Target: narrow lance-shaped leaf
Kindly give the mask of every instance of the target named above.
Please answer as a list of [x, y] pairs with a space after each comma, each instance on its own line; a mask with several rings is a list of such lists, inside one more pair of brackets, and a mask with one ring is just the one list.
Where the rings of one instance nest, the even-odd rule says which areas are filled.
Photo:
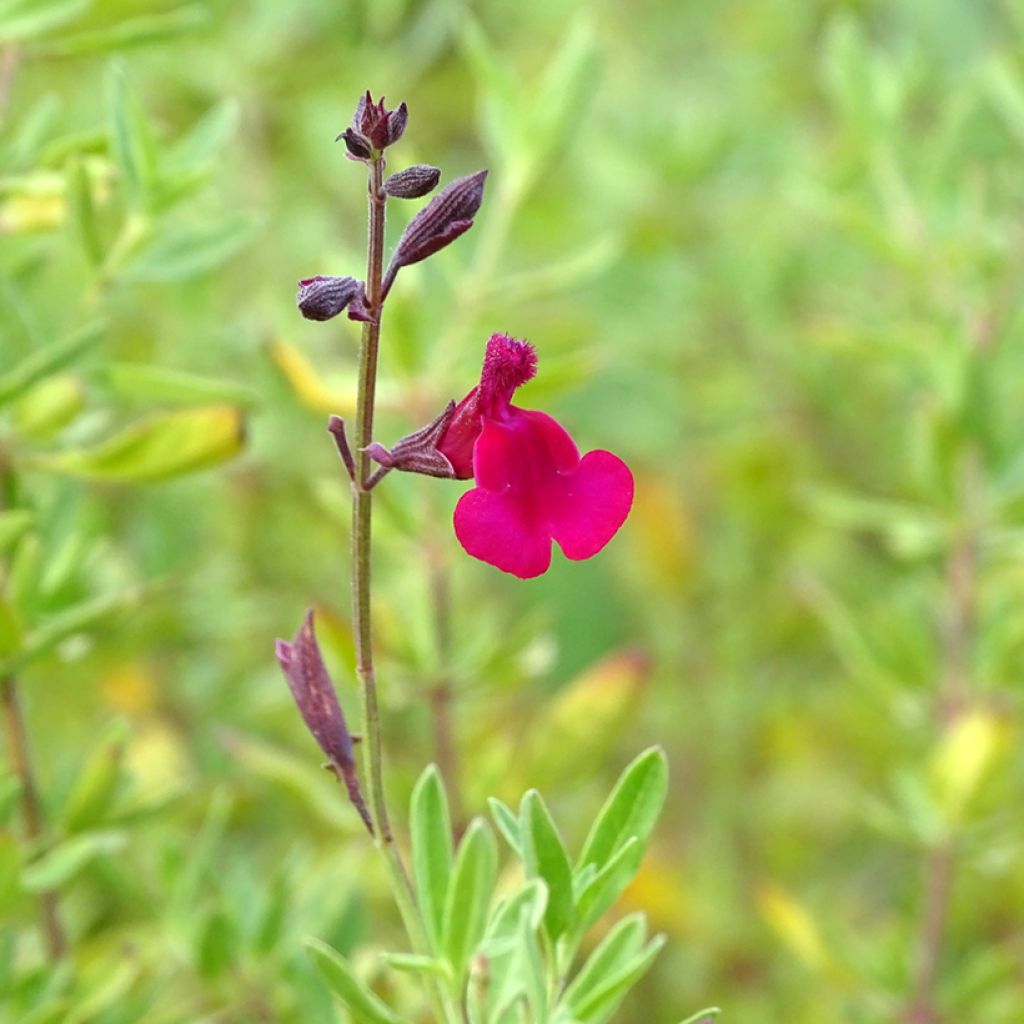
[[665, 943], [665, 937], [660, 935], [653, 938], [643, 950], [624, 962], [619, 962], [612, 966], [595, 987], [579, 996], [569, 1004], [573, 1016], [583, 1024], [598, 1024], [608, 1019], [625, 996], [649, 968]]
[[203, 25], [208, 19], [207, 11], [199, 4], [189, 4], [170, 11], [122, 19], [104, 28], [73, 33], [40, 45], [37, 49], [40, 55], [46, 58], [80, 56], [152, 44], [186, 33]]
[[521, 810], [521, 834], [523, 842], [523, 859], [528, 877], [541, 877], [548, 887], [548, 901], [545, 916], [545, 929], [553, 942], [571, 926], [574, 910], [571, 866], [553, 820], [539, 792], [531, 789], [523, 798]]
[[92, 185], [85, 163], [81, 158], [73, 158], [69, 163], [67, 171], [67, 190], [77, 235], [89, 262], [95, 267], [101, 264], [104, 253], [97, 220]]
[[6, 372], [0, 375], [0, 406], [17, 398], [42, 379], [65, 368], [80, 358], [101, 340], [103, 325], [101, 321], [90, 321], [64, 338], [36, 350]]
[[601, 985], [603, 981], [618, 964], [628, 961], [642, 949], [646, 936], [646, 926], [643, 914], [637, 911], [619, 921], [592, 952], [581, 969], [566, 988], [563, 997], [564, 1002], [571, 1006], [579, 1004]]
[[464, 977], [469, 965], [470, 956], [484, 935], [488, 909], [496, 878], [497, 866], [497, 848], [493, 834], [483, 820], [476, 818], [470, 825], [459, 847], [453, 874], [448, 888], [442, 926], [442, 949], [459, 977]]
[[156, 147], [141, 109], [122, 68], [116, 64], [110, 70], [107, 87], [110, 151], [120, 171], [128, 196], [135, 205], [140, 206], [147, 202], [155, 182], [157, 174]]
[[306, 940], [305, 946], [319, 973], [334, 993], [345, 1005], [359, 1024], [402, 1024], [397, 1015], [358, 979], [351, 967], [342, 955], [325, 943], [313, 938]]
[[450, 815], [443, 783], [436, 767], [430, 764], [424, 771], [417, 783], [412, 794], [410, 815], [413, 867], [417, 898], [431, 944], [432, 950], [440, 950], [444, 912], [453, 859], [453, 848]]
[[650, 748], [641, 754], [625, 769], [599, 813], [589, 834], [579, 861], [579, 868], [591, 862], [602, 867], [630, 837], [636, 836], [642, 846], [646, 845], [666, 796], [668, 778], [667, 763], [663, 752], [658, 748]]

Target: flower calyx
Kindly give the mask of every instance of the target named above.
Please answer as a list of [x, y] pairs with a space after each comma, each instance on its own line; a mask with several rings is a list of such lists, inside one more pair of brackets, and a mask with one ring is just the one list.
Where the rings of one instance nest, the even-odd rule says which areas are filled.
[[404, 132], [408, 118], [408, 110], [404, 101], [396, 109], [388, 111], [385, 107], [383, 97], [375, 104], [368, 89], [357, 104], [350, 127], [336, 137], [336, 141], [344, 140], [349, 157], [357, 161], [368, 162], [378, 158], [382, 151], [399, 140]]
[[440, 169], [431, 165], [417, 164], [389, 176], [384, 182], [383, 187], [386, 194], [391, 197], [408, 199], [419, 198], [429, 194], [437, 185], [440, 179]]
[[298, 292], [296, 298], [297, 307], [304, 318], [315, 321], [326, 321], [336, 316], [361, 296], [363, 289], [362, 283], [351, 277], [318, 275], [298, 281]]
[[309, 610], [294, 640], [290, 642], [278, 639], [276, 643], [276, 656], [299, 711], [309, 731], [327, 758], [331, 769], [346, 786], [350, 799], [370, 833], [374, 834], [372, 820], [360, 789], [354, 753], [354, 740], [348, 728], [333, 685], [323, 660], [315, 634], [313, 610]]
[[372, 460], [385, 469], [412, 472], [434, 477], [452, 479], [457, 477], [455, 468], [439, 447], [451, 423], [456, 410], [456, 403], [452, 400], [442, 413], [429, 424], [399, 440], [391, 450], [376, 442], [363, 449]]
[[400, 238], [384, 277], [383, 292], [387, 293], [399, 269], [423, 260], [448, 245], [471, 227], [483, 200], [484, 187], [488, 171], [485, 169], [452, 181], [412, 218]]

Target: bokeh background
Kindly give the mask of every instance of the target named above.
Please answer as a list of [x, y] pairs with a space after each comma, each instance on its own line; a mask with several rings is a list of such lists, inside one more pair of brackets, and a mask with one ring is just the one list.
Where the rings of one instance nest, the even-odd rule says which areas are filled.
[[[1018, 3], [890, 0], [461, 3], [456, 0], [102, 0], [5, 0], [0, 6], [0, 454], [4, 495], [0, 669], [21, 691], [46, 821], [42, 837], [26, 838], [10, 776], [0, 785], [0, 1016], [9, 1021], [331, 1021], [342, 1019], [302, 953], [301, 938], [316, 934], [368, 965], [398, 931], [379, 865], [295, 714], [271, 651], [314, 604], [345, 707], [356, 713], [347, 596], [347, 488], [323, 425], [327, 412], [352, 413], [356, 325], [304, 323], [294, 309], [295, 280], [315, 273], [360, 274], [366, 225], [363, 175], [334, 142], [363, 88], [410, 103], [410, 124], [391, 164], [436, 163], [446, 179], [489, 166], [487, 198], [473, 231], [432, 262], [402, 271], [385, 323], [378, 436], [390, 443], [473, 385], [488, 333], [502, 330], [535, 343], [541, 370], [519, 399], [557, 415], [584, 448], [610, 447], [634, 467], [638, 488], [634, 515], [604, 554], [523, 584], [463, 555], [449, 525], [461, 485], [393, 476], [379, 492], [375, 599], [393, 806], [401, 808], [419, 768], [437, 753], [437, 689], [451, 688], [457, 757], [446, 754], [463, 816], [540, 786], [575, 850], [611, 779], [642, 746], [663, 744], [672, 765], [671, 797], [651, 851], [621, 910], [643, 907], [671, 942], [619, 1020], [672, 1024], [704, 1004], [743, 1024], [866, 1022], [1017, 1024], [1024, 1018], [1024, 871], [1021, 867], [1024, 439], [1024, 9]], [[74, 956], [53, 970], [37, 929], [37, 892], [55, 890]], [[451, 642], [438, 627], [438, 603], [451, 602]], [[392, 209], [392, 243], [409, 209]]]

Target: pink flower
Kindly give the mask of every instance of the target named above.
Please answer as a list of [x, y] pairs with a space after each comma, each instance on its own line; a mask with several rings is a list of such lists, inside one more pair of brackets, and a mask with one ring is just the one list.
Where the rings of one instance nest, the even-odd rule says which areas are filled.
[[519, 578], [530, 578], [543, 574], [550, 565], [552, 539], [558, 543], [567, 558], [580, 561], [596, 554], [608, 543], [626, 519], [632, 505], [634, 486], [631, 471], [619, 457], [599, 449], [582, 456], [564, 428], [544, 412], [522, 409], [510, 403], [516, 389], [535, 375], [537, 359], [532, 345], [495, 333], [488, 342], [480, 383], [456, 407], [436, 447], [450, 461], [456, 477], [467, 478], [471, 472], [477, 485], [460, 499], [453, 518], [456, 535], [467, 553]]

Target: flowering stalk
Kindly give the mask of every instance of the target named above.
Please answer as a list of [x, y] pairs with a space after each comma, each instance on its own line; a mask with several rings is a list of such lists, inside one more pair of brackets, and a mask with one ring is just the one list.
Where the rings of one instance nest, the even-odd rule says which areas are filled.
[[384, 792], [381, 728], [372, 645], [371, 594], [371, 549], [372, 493], [367, 486], [372, 463], [364, 450], [372, 441], [380, 331], [386, 194], [383, 189], [383, 156], [379, 153], [369, 163], [368, 187], [369, 218], [366, 305], [370, 318], [363, 322], [359, 355], [359, 372], [356, 415], [352, 517], [352, 602], [358, 676], [360, 680], [365, 733], [364, 764], [370, 792], [370, 807], [377, 841], [385, 851], [399, 890], [412, 903], [412, 889], [392, 832]]

